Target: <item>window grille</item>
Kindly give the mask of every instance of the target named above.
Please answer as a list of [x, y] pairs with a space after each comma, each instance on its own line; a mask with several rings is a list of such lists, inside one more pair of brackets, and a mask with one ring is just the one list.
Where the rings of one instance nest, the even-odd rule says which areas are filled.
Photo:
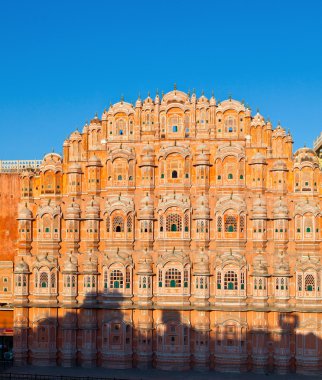
[[311, 274], [307, 274], [305, 277], [305, 290], [308, 291], [314, 291], [315, 289], [315, 280], [313, 275]]
[[120, 216], [115, 216], [113, 220], [113, 232], [124, 232], [124, 221], [122, 217]]
[[303, 282], [303, 278], [302, 274], [299, 274], [297, 278], [297, 283], [298, 291], [302, 291]]
[[236, 232], [237, 230], [237, 221], [236, 217], [232, 216], [233, 215], [228, 215], [225, 222], [225, 231], [228, 232]]
[[130, 232], [128, 233], [132, 232], [132, 216], [130, 215], [128, 215], [127, 222], [127, 232]]
[[218, 232], [221, 232], [222, 230], [222, 218], [220, 215], [217, 219], [217, 228]]
[[171, 213], [172, 214], [168, 214], [166, 218], [166, 227], [167, 231], [175, 232], [183, 230], [182, 229], [182, 219], [180, 215]]
[[174, 268], [171, 268], [167, 270], [165, 274], [165, 286], [168, 287], [181, 287], [181, 273], [178, 269]]
[[46, 272], [42, 272], [40, 275], [40, 287], [43, 288], [48, 288], [48, 274]]
[[232, 271], [229, 271], [225, 274], [224, 279], [224, 289], [227, 290], [237, 290], [238, 288], [238, 283], [237, 276], [236, 272]]
[[121, 271], [119, 270], [113, 270], [110, 275], [110, 287], [111, 289], [115, 289], [119, 288], [123, 289], [123, 275]]

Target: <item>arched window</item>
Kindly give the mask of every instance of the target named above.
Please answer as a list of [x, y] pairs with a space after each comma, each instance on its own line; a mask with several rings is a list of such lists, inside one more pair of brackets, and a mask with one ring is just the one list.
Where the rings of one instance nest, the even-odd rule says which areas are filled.
[[315, 280], [313, 275], [311, 274], [307, 274], [305, 277], [305, 290], [308, 291], [314, 291], [315, 289]]
[[48, 273], [44, 272], [41, 272], [40, 277], [40, 287], [43, 288], [48, 288], [48, 284], [49, 280], [48, 277]]
[[227, 271], [229, 272], [225, 273], [224, 280], [224, 289], [227, 290], [237, 290], [238, 288], [238, 281], [236, 272], [232, 271]]
[[228, 175], [228, 179], [233, 179], [233, 174], [229, 173]]
[[124, 221], [122, 217], [120, 216], [115, 216], [113, 220], [113, 232], [124, 232]]
[[178, 132], [178, 128], [175, 124], [173, 127], [172, 125], [172, 132]]
[[172, 178], [178, 178], [178, 174], [176, 170], [173, 170], [172, 173]]
[[128, 233], [132, 232], [132, 216], [130, 215], [128, 215], [127, 220], [127, 232], [130, 232]]
[[236, 232], [237, 230], [237, 220], [235, 216], [229, 215], [226, 217], [225, 224], [225, 231], [228, 232]]
[[217, 219], [217, 231], [220, 232], [222, 231], [222, 218], [220, 215]]
[[110, 288], [113, 289], [119, 289], [117, 288], [123, 289], [124, 285], [123, 273], [119, 270], [113, 270], [110, 275]]
[[122, 179], [122, 175], [118, 175], [118, 177], [117, 177], [120, 182]]
[[181, 273], [178, 269], [174, 268], [171, 268], [167, 270], [165, 274], [165, 287], [181, 287]]
[[166, 218], [166, 230], [170, 232], [174, 232], [181, 231], [182, 229], [182, 220], [181, 216], [177, 214], [171, 213], [172, 214], [168, 214]]

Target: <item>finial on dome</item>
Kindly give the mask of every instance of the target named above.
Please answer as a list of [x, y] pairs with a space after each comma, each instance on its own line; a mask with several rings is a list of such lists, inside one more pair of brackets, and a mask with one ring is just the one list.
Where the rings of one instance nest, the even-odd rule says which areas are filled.
[[98, 113], [96, 111], [94, 118], [95, 119], [99, 118], [98, 117]]
[[230, 94], [228, 96], [230, 102], [232, 99], [232, 95]]
[[164, 96], [164, 91], [162, 90], [161, 95], [162, 99]]
[[159, 96], [159, 91], [160, 90], [156, 89], [156, 96]]
[[121, 97], [120, 101], [121, 99], [121, 103], [125, 102], [124, 101], [124, 95], [122, 93]]
[[190, 93], [190, 88], [187, 93], [187, 94], [189, 98], [191, 94]]
[[267, 118], [267, 122], [270, 122], [271, 121], [269, 115]]
[[193, 89], [193, 95], [197, 94], [196, 93], [196, 89], [194, 87]]
[[212, 96], [214, 99], [214, 90], [212, 90]]
[[278, 126], [281, 126], [281, 123], [279, 119], [278, 122]]
[[260, 113], [260, 111], [258, 107], [257, 108], [257, 113]]
[[241, 102], [244, 106], [245, 103], [245, 100], [243, 99], [242, 98]]
[[204, 90], [202, 90], [202, 96], [204, 96]]
[[52, 147], [52, 153], [54, 153], [54, 147]]
[[178, 84], [174, 83], [174, 91], [178, 90], [177, 89], [177, 85]]
[[150, 91], [148, 91], [148, 97], [150, 97]]

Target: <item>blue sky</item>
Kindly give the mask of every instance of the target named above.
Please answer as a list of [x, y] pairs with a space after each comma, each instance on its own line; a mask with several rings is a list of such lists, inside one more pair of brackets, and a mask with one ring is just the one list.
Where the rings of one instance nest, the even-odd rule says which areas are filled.
[[126, 101], [135, 101], [139, 92], [145, 98], [149, 90], [153, 96], [157, 88], [166, 92], [172, 89], [175, 81], [179, 90], [196, 89], [199, 96], [204, 89], [206, 96], [210, 96], [213, 89], [216, 98], [222, 100], [230, 95], [251, 105], [254, 114], [258, 107], [265, 118], [269, 116], [275, 126], [279, 120], [284, 127], [292, 131], [295, 149], [305, 144], [311, 147], [313, 139], [322, 131], [322, 0], [295, 1], [281, 0], [207, 1], [198, 0], [126, 1], [59, 1], [28, 1], [2, 0], [0, 6], [0, 159], [38, 159], [53, 148], [61, 153], [63, 140], [74, 130], [83, 126], [84, 122], [124, 95]]

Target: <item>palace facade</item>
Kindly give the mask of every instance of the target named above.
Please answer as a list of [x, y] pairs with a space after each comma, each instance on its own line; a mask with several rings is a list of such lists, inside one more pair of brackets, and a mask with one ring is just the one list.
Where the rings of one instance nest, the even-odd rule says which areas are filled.
[[322, 368], [322, 352], [321, 173], [318, 159], [313, 150], [304, 147], [292, 153], [292, 137], [279, 124], [276, 128], [258, 112], [253, 116], [244, 103], [231, 99], [216, 103], [215, 98], [198, 97], [174, 89], [161, 97], [140, 99], [133, 105], [122, 100], [94, 118], [79, 131], [75, 130], [63, 144], [63, 155], [48, 153], [36, 169], [21, 171], [17, 221], [17, 245], [13, 264], [9, 259], [7, 268], [1, 268], [8, 283], [7, 294], [13, 306], [14, 358], [17, 365], [103, 366], [108, 368], [153, 367], [164, 369], [214, 369], [220, 371], [238, 371], [318, 373]]

